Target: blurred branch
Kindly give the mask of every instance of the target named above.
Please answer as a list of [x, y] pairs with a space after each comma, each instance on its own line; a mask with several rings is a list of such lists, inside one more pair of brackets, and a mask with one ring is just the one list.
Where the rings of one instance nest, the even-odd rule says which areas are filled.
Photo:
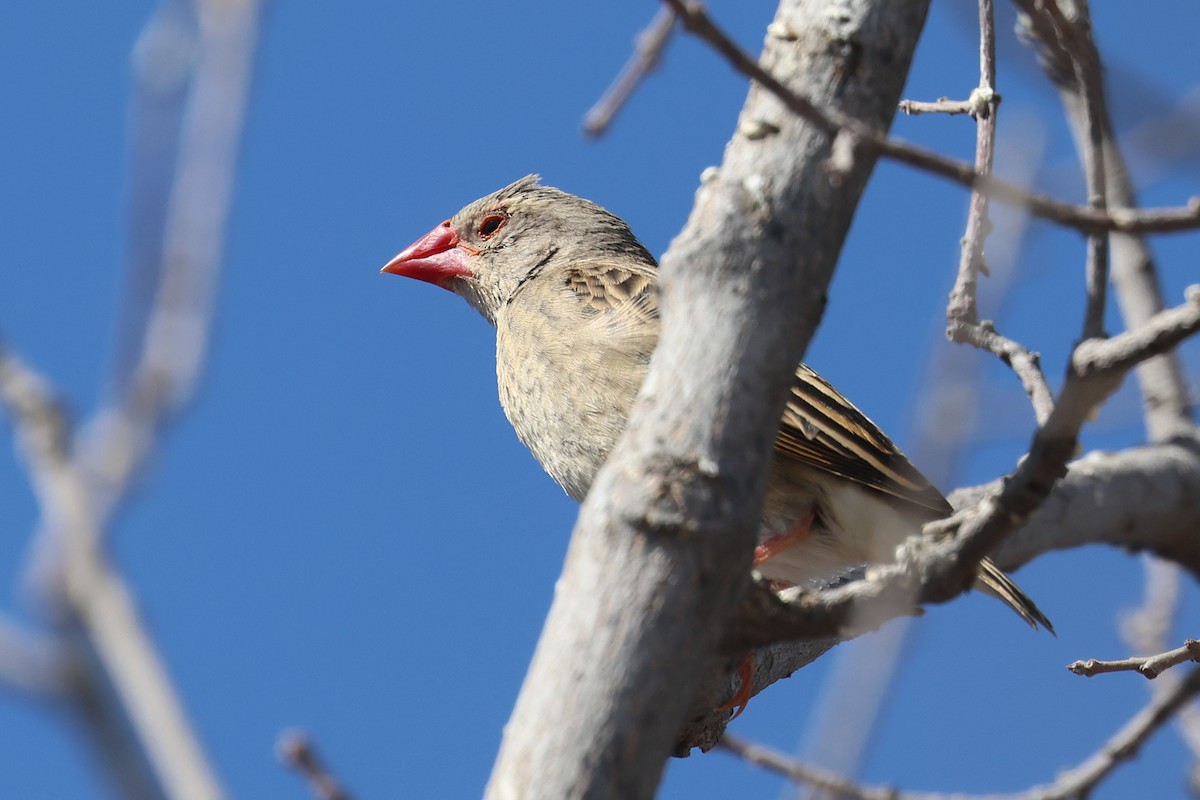
[[[59, 534], [60, 582], [53, 586], [56, 609], [65, 614], [62, 630], [66, 647], [75, 643], [70, 634], [78, 630], [95, 656], [95, 667], [101, 673], [93, 683], [109, 687], [119, 700], [114, 712], [127, 715], [145, 761], [104, 764], [119, 782], [126, 783], [122, 775], [139, 771], [146, 761], [154, 771], [163, 794], [180, 797], [217, 798], [222, 794], [188, 725], [181, 706], [137, 614], [130, 592], [99, 549], [99, 532], [84, 483], [65, 450], [67, 427], [45, 380], [6, 350], [0, 350], [0, 401], [8, 411], [29, 470], [47, 528]], [[76, 711], [86, 717], [98, 707], [87, 694], [75, 694]], [[110, 733], [125, 728], [122, 722], [110, 721], [99, 726]], [[110, 742], [97, 740], [92, 743], [101, 753], [114, 753]], [[123, 752], [132, 754], [137, 748], [127, 748]]]
[[625, 106], [637, 87], [658, 66], [674, 28], [676, 18], [674, 10], [666, 6], [661, 6], [645, 30], [636, 37], [634, 53], [604, 95], [585, 115], [583, 126], [584, 133], [590, 136], [599, 137], [606, 133], [617, 113]]
[[[1098, 138], [1103, 163], [1091, 165], [1090, 170], [1102, 169], [1105, 176], [1105, 188], [1110, 205], [1134, 207], [1138, 202], [1104, 96], [1099, 54], [1089, 32], [1065, 37], [1058, 31], [1063, 23], [1055, 20], [1048, 5], [1027, 0], [1015, 0], [1019, 10], [1018, 33], [1036, 49], [1046, 74], [1057, 87], [1081, 154], [1089, 152], [1085, 143]], [[1147, 431], [1152, 441], [1162, 441], [1193, 429], [1191, 402], [1177, 355], [1166, 352], [1141, 364], [1137, 374], [1143, 398]], [[1127, 328], [1138, 327], [1165, 307], [1152, 253], [1143, 236], [1116, 234], [1112, 235], [1112, 280]], [[1074, 17], [1088, 20], [1087, 3], [1066, 0]]]
[[41, 637], [35, 637], [22, 631], [8, 618], [0, 616], [0, 682], [14, 689], [41, 699], [62, 699], [68, 688], [68, 678], [63, 663], [63, 655], [53, 642]]
[[[1200, 669], [1195, 669], [1170, 691], [1154, 699], [1106, 742], [1099, 750], [1078, 766], [1062, 772], [1052, 784], [1040, 785], [1019, 793], [1002, 795], [996, 794], [976, 796], [980, 800], [1067, 800], [1086, 797], [1123, 763], [1134, 758], [1149, 738], [1176, 714], [1181, 707], [1200, 691]], [[834, 796], [859, 800], [972, 800], [972, 796], [959, 793], [947, 794], [898, 790], [891, 787], [866, 786], [794, 760], [769, 748], [726, 735], [722, 745], [746, 761], [781, 775], [795, 782], [814, 786]]]
[[[1064, 202], [1029, 192], [1009, 182], [977, 172], [973, 166], [876, 131], [850, 116], [836, 110], [819, 108], [808, 99], [790, 90], [742, 49], [712, 21], [700, 3], [683, 0], [663, 0], [675, 10], [685, 29], [707, 42], [730, 63], [735, 70], [756, 82], [776, 97], [792, 112], [810, 122], [831, 137], [840, 137], [852, 149], [866, 149], [877, 155], [916, 167], [988, 194], [994, 198], [1025, 209], [1037, 216], [1084, 231], [1113, 230], [1135, 233], [1166, 233], [1200, 228], [1200, 198], [1194, 198], [1184, 207], [1160, 209], [1111, 208], [1104, 210]], [[782, 38], [798, 35], [780, 26], [773, 26], [772, 35]]]
[[320, 758], [313, 743], [308, 735], [300, 731], [287, 731], [281, 735], [277, 743], [277, 753], [281, 761], [302, 776], [307, 783], [314, 798], [318, 800], [351, 800], [351, 795], [346, 792], [339, 782], [328, 770]]
[[[132, 264], [152, 273], [155, 290], [149, 311], [144, 315], [130, 303], [126, 313], [141, 316], [141, 329], [122, 327], [136, 343], [133, 367], [116, 375], [111, 402], [96, 413], [83, 432], [77, 456], [100, 520], [106, 519], [127, 494], [134, 479], [153, 452], [161, 433], [193, 396], [208, 349], [216, 288], [221, 269], [236, 165], [258, 34], [261, 0], [211, 1], [195, 5], [198, 34], [193, 58], [180, 65], [181, 33], [178, 13], [157, 13], [139, 40], [138, 85], [143, 107], [151, 105], [155, 95], [164, 91], [163, 78], [190, 67], [191, 72], [174, 80], [189, 86], [186, 104], [182, 106], [172, 180], [133, 190], [135, 196], [162, 190], [166, 195], [144, 199], [142, 205], [160, 205], [166, 209], [161, 234], [142, 232], [162, 245], [151, 266]], [[158, 172], [149, 165], [137, 164], [134, 174], [148, 180]], [[133, 154], [135, 159], [164, 157], [170, 153]]]
[[[144, 94], [188, 92], [173, 117], [168, 113], [163, 129], [178, 136], [177, 147], [161, 139], [147, 153], [136, 149], [133, 194], [148, 206], [165, 208], [161, 232], [138, 228], [159, 250], [148, 269], [138, 242], [133, 243], [126, 318], [119, 331], [111, 404], [101, 409], [73, 445], [70, 427], [46, 382], [9, 352], [0, 348], [0, 398], [10, 414], [41, 511], [42, 525], [35, 543], [44, 560], [32, 566], [54, 622], [58, 664], [71, 704], [100, 760], [125, 795], [133, 797], [221, 798], [224, 794], [202, 751], [136, 607], [132, 593], [104, 550], [103, 536], [113, 513], [157, 444], [157, 437], [193, 395], [207, 348], [215, 294], [261, 6], [258, 1], [185, 3], [168, 0], [154, 15], [138, 43], [139, 88]], [[122, 356], [127, 338], [139, 341], [130, 367]], [[153, 296], [149, 311], [143, 311], [143, 296]]]

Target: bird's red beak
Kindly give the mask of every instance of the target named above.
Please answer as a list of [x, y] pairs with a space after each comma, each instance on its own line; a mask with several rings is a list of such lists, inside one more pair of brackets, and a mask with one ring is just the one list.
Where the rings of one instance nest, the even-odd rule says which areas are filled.
[[474, 274], [466, 262], [468, 254], [475, 255], [479, 252], [462, 242], [458, 234], [451, 228], [450, 220], [446, 221], [399, 253], [382, 268], [382, 272], [418, 279], [444, 287], [447, 281], [456, 277], [469, 277]]

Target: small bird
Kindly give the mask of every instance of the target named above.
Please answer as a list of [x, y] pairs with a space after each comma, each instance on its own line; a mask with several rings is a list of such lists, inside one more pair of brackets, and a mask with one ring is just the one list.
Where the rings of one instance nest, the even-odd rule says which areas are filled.
[[[395, 256], [381, 271], [430, 282], [462, 296], [496, 327], [499, 399], [519, 438], [570, 496], [581, 501], [623, 430], [660, 333], [656, 283], [657, 263], [623, 220], [593, 202], [544, 185], [533, 174], [473, 202]], [[879, 428], [810, 367], [800, 364], [776, 439], [754, 562], [757, 571], [776, 586], [797, 585], [864, 564], [893, 562], [899, 545], [929, 522], [950, 515], [952, 507]], [[989, 559], [980, 563], [976, 587], [1002, 600], [1034, 628], [1053, 626], [1032, 600]]]

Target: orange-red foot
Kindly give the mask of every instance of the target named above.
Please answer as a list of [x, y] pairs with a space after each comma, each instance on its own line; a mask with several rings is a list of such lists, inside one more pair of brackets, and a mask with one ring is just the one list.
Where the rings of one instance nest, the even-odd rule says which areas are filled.
[[[803, 539], [810, 533], [815, 513], [811, 511], [785, 532], [769, 537], [757, 546], [754, 555], [753, 566], [757, 567]], [[716, 709], [720, 712], [735, 709], [729, 721], [734, 720], [744, 712], [751, 698], [754, 663], [754, 656], [752, 654], [745, 657], [738, 667], [740, 682], [738, 689], [730, 700]], [[779, 582], [784, 589], [789, 584]]]
[[808, 536], [811, 529], [815, 513], [811, 511], [785, 532], [772, 536], [765, 540], [756, 547], [753, 564], [755, 568]]
[[736, 709], [728, 721], [732, 721], [743, 713], [751, 698], [753, 671], [754, 673], [754, 656], [751, 654], [746, 656], [740, 664], [737, 671], [740, 679], [739, 687], [730, 700], [715, 710], [720, 712]]

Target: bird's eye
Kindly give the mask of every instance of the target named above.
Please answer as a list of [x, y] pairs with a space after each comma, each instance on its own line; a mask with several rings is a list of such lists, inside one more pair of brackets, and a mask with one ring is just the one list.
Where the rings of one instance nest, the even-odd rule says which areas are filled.
[[507, 216], [499, 213], [486, 215], [479, 225], [478, 232], [482, 239], [489, 239], [504, 226], [507, 221]]

